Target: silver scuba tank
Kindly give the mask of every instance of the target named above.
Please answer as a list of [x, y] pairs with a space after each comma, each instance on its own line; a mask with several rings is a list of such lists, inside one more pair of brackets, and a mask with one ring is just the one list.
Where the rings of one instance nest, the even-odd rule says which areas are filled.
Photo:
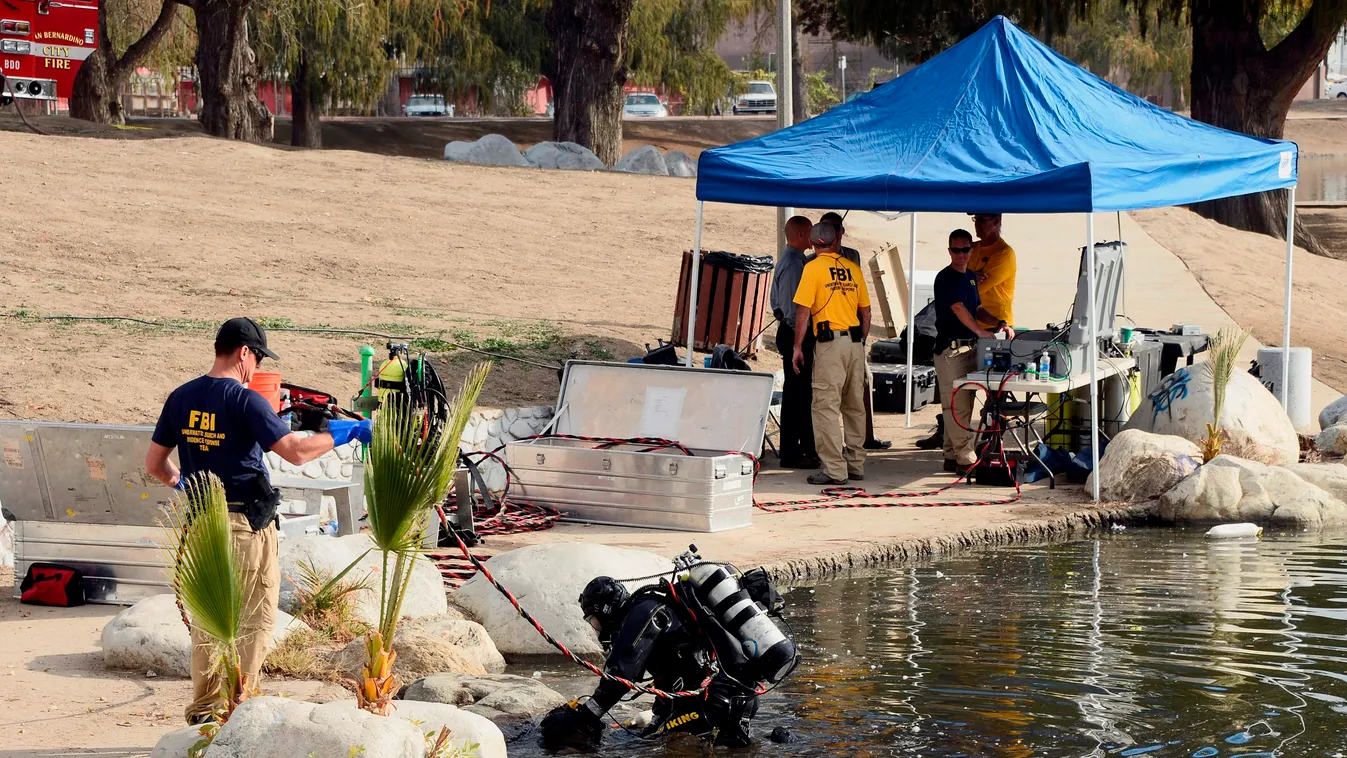
[[688, 578], [701, 603], [714, 614], [721, 625], [740, 642], [744, 654], [760, 679], [776, 684], [795, 667], [796, 647], [793, 641], [785, 635], [760, 604], [754, 601], [731, 572], [721, 565], [702, 562], [687, 567]]

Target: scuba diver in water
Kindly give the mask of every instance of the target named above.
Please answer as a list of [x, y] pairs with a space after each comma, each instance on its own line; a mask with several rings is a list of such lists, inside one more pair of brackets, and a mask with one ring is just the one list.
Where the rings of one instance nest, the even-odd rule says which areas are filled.
[[[677, 578], [641, 588], [630, 596], [623, 584], [609, 577], [597, 577], [587, 585], [578, 600], [586, 620], [595, 628], [607, 654], [606, 673], [635, 682], [651, 676], [653, 687], [668, 692], [698, 690], [710, 675], [705, 691], [695, 696], [656, 698], [652, 721], [640, 736], [653, 737], [675, 732], [689, 732], [705, 738], [713, 735], [716, 746], [745, 747], [751, 744], [750, 722], [756, 714], [758, 693], [786, 678], [800, 662], [796, 646], [769, 616], [778, 616], [784, 603], [761, 568], [740, 576], [730, 566], [702, 561], [693, 548], [675, 560]], [[625, 684], [605, 678], [585, 702], [575, 701], [554, 709], [542, 720], [542, 746], [549, 750], [565, 749], [596, 750], [604, 732], [603, 716], [630, 691]]]

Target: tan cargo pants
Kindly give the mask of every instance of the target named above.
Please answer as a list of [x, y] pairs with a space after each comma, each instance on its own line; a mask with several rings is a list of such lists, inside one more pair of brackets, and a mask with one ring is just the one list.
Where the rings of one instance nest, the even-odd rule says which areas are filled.
[[[278, 609], [279, 587], [278, 537], [275, 523], [255, 533], [242, 513], [229, 513], [233, 550], [243, 572], [243, 618], [239, 648], [241, 666], [252, 688], [260, 684], [260, 669], [270, 648]], [[215, 665], [204, 636], [193, 630], [191, 671], [195, 699], [184, 712], [189, 722], [196, 716], [210, 713], [220, 705], [223, 689], [223, 678]]]
[[936, 355], [934, 361], [940, 392], [940, 402], [944, 416], [944, 458], [955, 460], [960, 466], [969, 466], [976, 462], [976, 435], [968, 430], [973, 428], [974, 393], [971, 389], [953, 393], [956, 382], [976, 370], [976, 353], [972, 346], [949, 347], [946, 342], [946, 349]]
[[812, 416], [816, 449], [825, 473], [834, 480], [845, 480], [851, 475], [863, 475], [866, 452], [864, 448], [866, 425], [864, 394], [866, 386], [864, 345], [839, 334], [833, 341], [816, 342], [812, 381]]

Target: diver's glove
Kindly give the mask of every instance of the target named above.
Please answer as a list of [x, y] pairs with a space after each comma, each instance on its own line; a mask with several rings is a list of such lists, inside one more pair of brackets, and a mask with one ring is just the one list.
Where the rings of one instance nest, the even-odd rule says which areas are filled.
[[350, 443], [353, 439], [365, 444], [370, 444], [372, 437], [372, 420], [366, 420], [353, 421], [349, 420], [334, 420], [328, 422], [328, 430], [334, 440], [334, 448]]
[[558, 750], [568, 748], [594, 752], [600, 745], [604, 728], [602, 721], [589, 704], [581, 705], [577, 699], [551, 710], [541, 722], [542, 747], [547, 750]]

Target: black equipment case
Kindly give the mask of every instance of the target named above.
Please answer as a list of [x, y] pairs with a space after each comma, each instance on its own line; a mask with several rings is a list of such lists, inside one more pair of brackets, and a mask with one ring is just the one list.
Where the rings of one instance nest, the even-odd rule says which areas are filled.
[[[870, 363], [872, 378], [872, 403], [874, 412], [901, 413], [906, 412], [906, 399], [907, 369], [906, 365]], [[936, 373], [934, 367], [916, 365], [912, 367], [915, 380], [913, 386], [913, 411], [918, 410], [936, 401]]]

